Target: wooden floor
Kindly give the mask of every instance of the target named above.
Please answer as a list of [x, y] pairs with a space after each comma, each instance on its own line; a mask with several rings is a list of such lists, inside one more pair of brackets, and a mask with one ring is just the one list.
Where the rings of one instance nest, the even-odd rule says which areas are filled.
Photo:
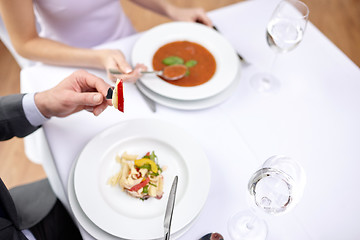
[[[313, 23], [356, 64], [360, 66], [360, 0], [303, 0], [310, 7], [310, 20]], [[0, 176], [9, 187], [33, 181], [45, 177], [42, 167], [29, 161], [24, 154], [22, 139], [15, 138], [5, 142], [0, 142]], [[20, 68], [0, 40], [0, 96], [19, 92], [19, 78]], [[128, 15], [133, 22], [135, 27], [138, 31], [142, 31], [169, 20], [156, 15], [146, 10], [141, 9], [130, 2], [123, 0], [123, 6]], [[241, 1], [239, 0], [168, 0], [179, 6], [195, 7], [202, 7], [207, 11]]]

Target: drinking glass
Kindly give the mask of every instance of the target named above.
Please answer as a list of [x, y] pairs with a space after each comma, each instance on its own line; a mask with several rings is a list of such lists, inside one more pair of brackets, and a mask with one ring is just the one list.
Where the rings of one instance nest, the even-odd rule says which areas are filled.
[[306, 4], [297, 0], [283, 0], [276, 7], [267, 25], [266, 32], [266, 39], [268, 44], [275, 52], [275, 56], [269, 71], [256, 74], [250, 79], [250, 83], [253, 88], [261, 92], [270, 92], [278, 89], [280, 85], [279, 81], [272, 73], [278, 53], [284, 53], [293, 50], [301, 41], [306, 28], [309, 14], [309, 10]]
[[288, 157], [278, 155], [272, 157], [265, 161], [261, 168], [254, 173], [250, 179], [248, 185], [248, 190], [247, 194], [250, 206], [250, 210], [237, 213], [229, 219], [228, 226], [229, 234], [232, 240], [262, 240], [266, 238], [267, 234], [267, 223], [258, 216], [262, 214], [278, 215], [286, 213], [298, 203], [302, 195], [306, 181], [305, 172], [298, 162]]

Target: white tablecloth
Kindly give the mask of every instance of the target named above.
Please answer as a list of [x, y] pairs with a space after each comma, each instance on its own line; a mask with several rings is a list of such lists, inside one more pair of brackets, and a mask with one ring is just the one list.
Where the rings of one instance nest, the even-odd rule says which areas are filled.
[[[298, 206], [286, 215], [274, 218], [269, 221], [269, 239], [360, 239], [360, 229], [357, 225], [360, 221], [360, 191], [358, 185], [357, 171], [360, 167], [360, 149], [357, 145], [360, 141], [360, 72], [358, 67], [352, 62], [309, 22], [303, 41], [294, 51], [279, 56], [273, 73], [281, 80], [281, 89], [275, 94], [260, 94], [252, 89], [249, 84], [249, 78], [255, 73], [270, 66], [274, 54], [266, 44], [265, 35], [265, 27], [270, 15], [278, 0], [258, 0], [236, 4], [210, 12], [209, 16], [217, 27], [232, 44], [252, 65], [242, 69], [241, 81], [234, 95], [222, 104], [208, 109], [196, 111], [185, 111], [172, 109], [158, 105], [157, 113], [152, 113], [134, 86], [130, 84], [125, 84], [125, 115], [112, 108], [108, 108], [101, 116], [95, 117], [84, 111], [63, 119], [53, 118], [44, 125], [44, 129], [60, 179], [66, 193], [70, 167], [86, 143], [96, 134], [119, 121], [136, 117], [148, 117], [172, 121], [181, 127], [199, 141], [208, 157], [212, 176], [210, 193], [204, 208], [192, 227], [179, 239], [197, 239], [207, 232], [218, 231], [228, 240], [227, 225], [228, 218], [238, 211], [247, 208], [245, 197], [246, 185], [249, 177], [262, 162], [272, 155], [283, 154], [297, 159], [303, 166], [307, 174], [307, 183], [304, 195]], [[22, 70], [21, 74], [22, 90], [39, 91], [51, 87], [76, 69], [39, 64]], [[101, 46], [121, 49], [128, 59], [133, 45], [141, 33], [134, 36]], [[105, 78], [105, 72], [88, 69], [92, 72]], [[92, 238], [82, 230], [85, 240]], [[61, 199], [67, 204], [66, 199]]]

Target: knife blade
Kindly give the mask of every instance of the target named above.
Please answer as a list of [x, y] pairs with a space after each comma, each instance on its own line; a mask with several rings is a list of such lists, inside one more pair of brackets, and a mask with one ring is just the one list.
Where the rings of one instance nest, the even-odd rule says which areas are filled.
[[174, 180], [173, 181], [169, 196], [165, 213], [164, 222], [164, 240], [169, 240], [170, 238], [170, 230], [171, 226], [172, 218], [174, 207], [176, 195], [177, 186], [178, 180], [178, 176], [175, 176]]
[[135, 82], [135, 85], [141, 96], [142, 96], [146, 103], [152, 111], [153, 112], [155, 113], [156, 111], [156, 103], [142, 92], [140, 88], [138, 86], [138, 82]]

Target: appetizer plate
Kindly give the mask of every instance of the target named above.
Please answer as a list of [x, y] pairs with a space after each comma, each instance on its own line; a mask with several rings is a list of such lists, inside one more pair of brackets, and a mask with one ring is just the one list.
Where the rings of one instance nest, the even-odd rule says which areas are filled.
[[152, 70], [152, 60], [155, 53], [160, 47], [168, 43], [176, 41], [189, 41], [197, 43], [206, 48], [214, 57], [217, 65], [215, 73], [209, 81], [200, 85], [192, 87], [182, 87], [167, 83], [157, 76], [150, 76], [142, 77], [141, 82], [150, 90], [165, 97], [181, 100], [197, 100], [211, 97], [221, 92], [231, 84], [239, 69], [238, 58], [231, 44], [221, 35], [213, 29], [198, 23], [184, 22], [173, 22], [160, 25], [153, 28], [144, 33], [136, 42], [132, 51], [131, 60], [134, 66], [138, 63], [142, 63]]
[[[74, 185], [74, 173], [76, 162], [72, 166], [70, 173], [68, 184], [68, 197], [70, 206], [73, 213], [76, 219], [86, 232], [96, 239], [107, 240], [127, 240], [127, 239], [114, 236], [103, 230], [93, 223], [87, 216], [83, 211], [80, 206], [76, 197]], [[171, 239], [176, 239], [180, 237], [189, 230], [189, 228], [194, 224], [195, 218], [193, 221], [182, 229], [176, 232], [171, 232]], [[164, 238], [159, 238], [160, 240]]]
[[[233, 79], [231, 84], [225, 89], [221, 92], [211, 97], [197, 100], [179, 100], [171, 98], [165, 97], [154, 92], [148, 88], [140, 81], [138, 81], [137, 85], [142, 93], [154, 101], [162, 105], [173, 108], [177, 109], [186, 110], [194, 110], [205, 109], [217, 105], [221, 103], [227, 99], [235, 92], [240, 81], [240, 76], [241, 72], [239, 67], [238, 75]], [[238, 61], [239, 66], [241, 61]]]
[[[118, 237], [128, 239], [158, 239], [163, 237], [163, 220], [169, 193], [174, 176], [178, 175], [179, 180], [172, 225], [172, 231], [176, 233], [192, 222], [200, 212], [206, 200], [210, 184], [210, 170], [207, 158], [200, 145], [180, 128], [167, 122], [154, 119], [133, 119], [121, 122], [97, 135], [86, 145], [80, 154], [74, 170], [74, 186], [76, 197], [82, 210], [92, 222], [104, 231]], [[120, 170], [120, 164], [116, 162], [116, 154], [120, 155], [125, 151], [131, 154], [145, 155], [149, 151], [155, 151], [160, 166], [167, 166], [163, 173], [164, 179], [164, 194], [161, 200], [153, 198], [144, 201], [130, 196], [124, 192], [117, 186], [111, 186], [107, 184], [108, 179]]]

